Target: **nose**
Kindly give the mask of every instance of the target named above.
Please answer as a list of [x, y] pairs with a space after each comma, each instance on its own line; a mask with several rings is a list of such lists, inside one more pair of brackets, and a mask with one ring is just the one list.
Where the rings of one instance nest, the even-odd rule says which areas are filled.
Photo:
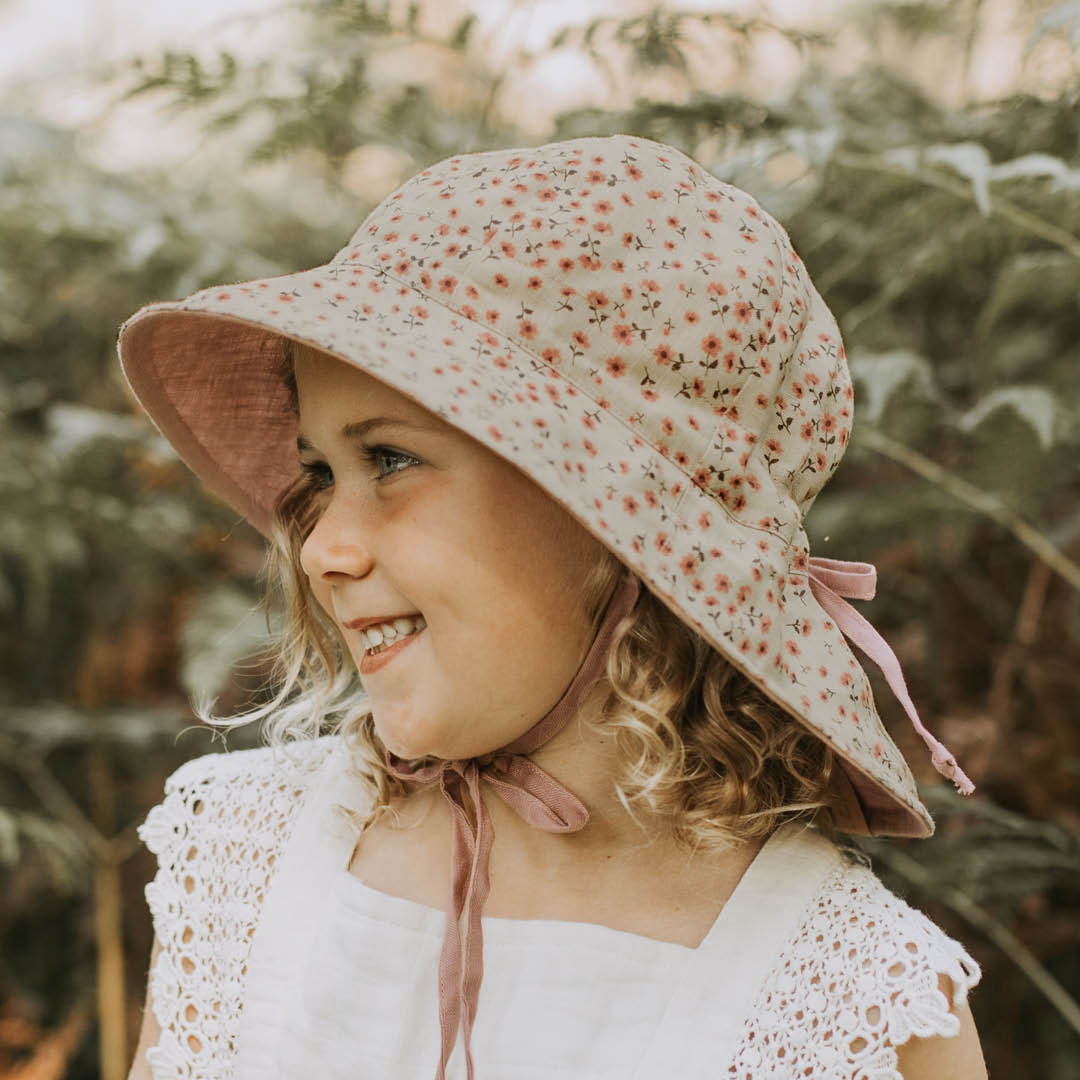
[[320, 581], [333, 584], [336, 579], [365, 577], [374, 565], [371, 548], [358, 526], [359, 514], [332, 499], [304, 541], [300, 553], [301, 567], [313, 585]]

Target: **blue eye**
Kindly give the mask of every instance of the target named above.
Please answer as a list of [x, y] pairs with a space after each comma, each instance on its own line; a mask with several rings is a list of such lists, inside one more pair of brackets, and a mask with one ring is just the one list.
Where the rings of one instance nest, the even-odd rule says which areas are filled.
[[301, 463], [301, 470], [313, 490], [326, 490], [333, 485], [334, 479], [332, 470], [326, 462], [312, 462], [310, 463]]
[[[419, 460], [410, 455], [382, 445], [377, 445], [369, 447], [363, 447], [363, 455], [365, 459], [375, 466], [380, 478], [384, 478], [395, 473], [399, 472], [413, 464], [419, 464]], [[405, 462], [403, 466], [390, 468], [385, 473], [379, 469], [379, 464], [388, 459], [392, 462]]]
[[[360, 447], [361, 457], [373, 467], [378, 479], [385, 479], [411, 466], [420, 462], [413, 456], [382, 445]], [[334, 486], [335, 480], [333, 471], [326, 461], [301, 462], [301, 469], [312, 491], [325, 491]]]

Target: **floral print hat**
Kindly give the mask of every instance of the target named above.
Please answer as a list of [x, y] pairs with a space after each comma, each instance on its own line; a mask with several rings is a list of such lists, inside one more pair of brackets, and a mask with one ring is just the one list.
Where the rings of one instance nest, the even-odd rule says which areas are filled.
[[138, 399], [184, 460], [209, 486], [265, 532], [276, 497], [297, 475], [296, 429], [280, 367], [285, 337], [325, 350], [381, 379], [520, 468], [612, 551], [674, 613], [838, 754], [850, 785], [843, 829], [919, 837], [934, 830], [908, 767], [879, 719], [866, 674], [848, 646], [848, 637], [879, 664], [943, 773], [966, 793], [973, 788], [948, 751], [921, 726], [890, 648], [843, 597], [871, 598], [876, 584], [872, 565], [811, 557], [802, 520], [844, 454], [853, 421], [853, 391], [838, 328], [781, 226], [746, 193], [719, 180], [675, 148], [640, 138], [619, 135], [452, 157], [419, 173], [383, 200], [329, 264], [285, 276], [201, 290], [182, 301], [149, 305], [125, 322], [118, 341], [123, 368]]

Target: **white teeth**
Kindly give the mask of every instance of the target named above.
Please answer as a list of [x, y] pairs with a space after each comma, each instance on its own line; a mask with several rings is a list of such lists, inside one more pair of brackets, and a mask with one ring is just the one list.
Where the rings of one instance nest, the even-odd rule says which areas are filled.
[[422, 616], [400, 617], [391, 622], [370, 626], [362, 630], [361, 633], [368, 651], [378, 649], [384, 645], [388, 645], [423, 628], [427, 625]]

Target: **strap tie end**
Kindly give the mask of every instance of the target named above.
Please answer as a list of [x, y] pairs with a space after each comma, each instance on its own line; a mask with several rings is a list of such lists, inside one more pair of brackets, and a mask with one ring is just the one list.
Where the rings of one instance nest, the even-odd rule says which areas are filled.
[[932, 763], [939, 774], [953, 782], [959, 793], [966, 796], [972, 794], [975, 790], [975, 785], [959, 766], [956, 761], [954, 756], [943, 747], [935, 748], [931, 756]]

